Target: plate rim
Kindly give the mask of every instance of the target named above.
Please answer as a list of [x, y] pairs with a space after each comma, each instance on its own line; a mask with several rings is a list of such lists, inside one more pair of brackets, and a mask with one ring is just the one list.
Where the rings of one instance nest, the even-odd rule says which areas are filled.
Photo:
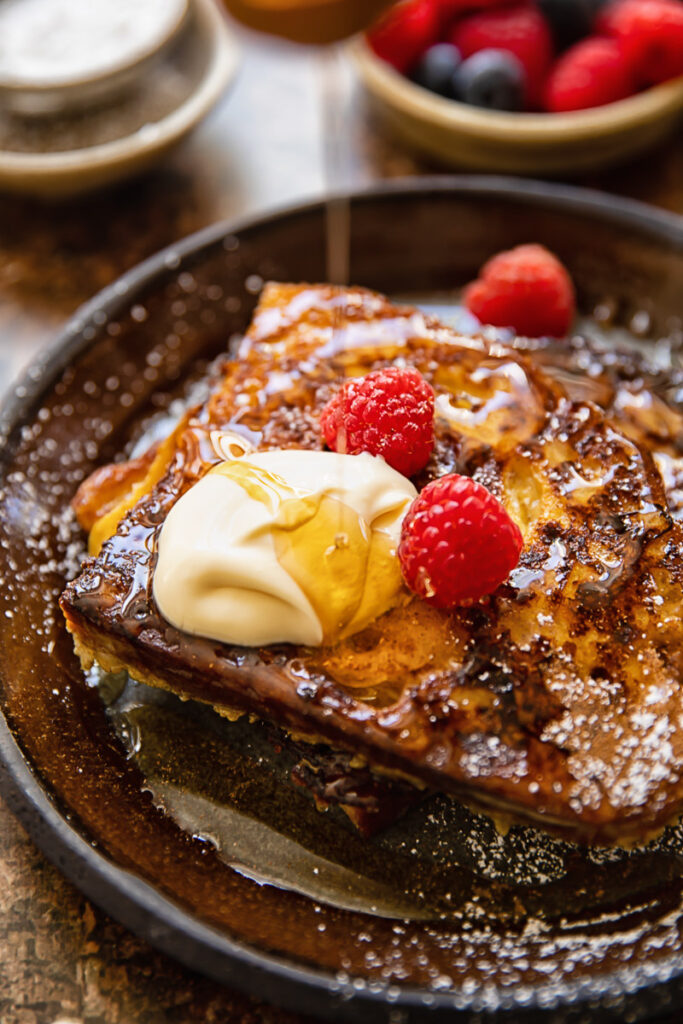
[[[649, 993], [678, 981], [677, 1006], [683, 998], [683, 952], [673, 953], [653, 971], [626, 966], [603, 977], [508, 991], [497, 989], [495, 999], [481, 993], [433, 993], [420, 987], [373, 983], [356, 990], [350, 980], [342, 982], [326, 971], [260, 950], [226, 936], [93, 847], [59, 809], [47, 783], [33, 769], [0, 708], [0, 793], [37, 846], [69, 881], [109, 915], [156, 948], [194, 970], [262, 999], [265, 979], [272, 983], [266, 997], [287, 1009], [360, 1022], [375, 1020], [383, 1013], [414, 1013], [452, 1019], [453, 1011], [469, 1014], [514, 1011], [516, 1022], [528, 1013], [601, 1009], [616, 999], [626, 1000], [646, 988]], [[159, 273], [178, 272], [204, 249], [240, 232], [325, 209], [325, 197], [310, 201], [286, 204], [260, 213], [220, 221], [173, 243], [136, 265], [76, 310], [49, 346], [31, 360], [0, 402], [0, 480], [6, 469], [10, 437], [71, 360], [95, 342], [103, 310], [110, 318], [129, 305]], [[437, 175], [384, 181], [338, 194], [358, 203], [433, 193], [457, 193], [516, 200], [589, 214], [657, 238], [683, 254], [683, 216], [633, 200], [574, 186], [496, 176], [470, 175]]]

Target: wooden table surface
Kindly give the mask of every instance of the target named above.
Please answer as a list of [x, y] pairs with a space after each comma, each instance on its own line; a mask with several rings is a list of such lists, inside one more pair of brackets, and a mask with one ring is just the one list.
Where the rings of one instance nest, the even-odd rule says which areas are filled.
[[[116, 277], [154, 251], [216, 220], [319, 195], [325, 190], [321, 138], [321, 58], [315, 54], [242, 34], [244, 64], [236, 86], [207, 121], [166, 163], [148, 176], [106, 193], [52, 205], [0, 195], [0, 385], [4, 391], [24, 364], [49, 341], [75, 308]], [[303, 1024], [303, 1018], [260, 1004], [190, 972], [135, 938], [70, 886], [34, 846], [0, 800], [0, 1024], [239, 1024]], [[683, 137], [679, 136], [627, 167], [582, 178], [579, 184], [634, 197], [683, 214]], [[382, 178], [440, 170], [406, 153], [385, 136], [354, 91], [348, 142], [348, 184], [358, 185]]]

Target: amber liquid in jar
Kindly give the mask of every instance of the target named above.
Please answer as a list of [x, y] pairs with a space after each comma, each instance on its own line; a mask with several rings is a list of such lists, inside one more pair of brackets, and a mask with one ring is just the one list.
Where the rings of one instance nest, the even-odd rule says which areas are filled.
[[230, 13], [251, 28], [309, 44], [323, 44], [345, 38], [367, 27], [388, 4], [387, 0], [222, 0]]

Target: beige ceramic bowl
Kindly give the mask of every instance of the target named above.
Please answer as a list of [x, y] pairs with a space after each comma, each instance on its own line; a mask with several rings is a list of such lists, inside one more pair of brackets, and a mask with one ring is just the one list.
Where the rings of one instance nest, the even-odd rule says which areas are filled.
[[647, 149], [673, 130], [683, 116], [683, 77], [673, 80], [621, 101], [589, 110], [564, 114], [530, 114], [487, 111], [436, 95], [416, 85], [375, 55], [365, 40], [360, 38], [351, 45], [352, 59], [375, 107], [392, 129], [407, 143], [449, 165], [473, 170], [551, 175], [592, 169], [613, 164]]
[[[236, 75], [238, 64], [238, 49], [233, 34], [215, 0], [192, 0], [191, 20], [186, 29], [176, 65], [169, 69], [167, 80], [153, 79], [147, 93], [153, 92], [157, 80], [162, 88], [185, 75], [187, 79], [181, 99], [161, 116], [152, 118], [135, 129], [106, 141], [90, 144], [74, 144], [69, 122], [64, 122], [64, 148], [55, 148], [51, 151], [17, 151], [0, 145], [0, 189], [45, 197], [73, 195], [122, 180], [146, 169], [162, 157], [183, 138], [209, 113]], [[96, 110], [90, 115], [94, 125], [106, 115]], [[112, 107], [106, 116], [116, 119], [118, 108]], [[77, 123], [82, 126], [82, 116]]]

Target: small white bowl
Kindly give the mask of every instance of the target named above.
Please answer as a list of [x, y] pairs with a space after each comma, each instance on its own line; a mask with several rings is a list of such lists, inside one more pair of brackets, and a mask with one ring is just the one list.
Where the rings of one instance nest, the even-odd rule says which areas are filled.
[[26, 0], [3, 0], [0, 10], [0, 107], [25, 116], [42, 116], [91, 107], [94, 103], [109, 101], [137, 79], [150, 62], [159, 59], [186, 26], [189, 15], [189, 0], [105, 0]]
[[489, 111], [439, 96], [413, 83], [376, 55], [363, 37], [351, 43], [350, 50], [356, 69], [378, 112], [403, 141], [451, 166], [481, 171], [549, 175], [588, 170], [614, 164], [647, 149], [674, 130], [683, 113], [683, 78], [675, 79], [618, 102], [587, 110], [561, 114], [514, 113]]
[[[193, 63], [201, 57], [201, 70], [191, 91], [169, 112], [119, 137], [93, 144], [72, 144], [68, 118], [64, 118], [65, 148], [53, 146], [50, 152], [0, 148], [0, 189], [45, 197], [73, 195], [122, 180], [151, 166], [193, 129], [209, 112], [235, 77], [238, 66], [238, 47], [226, 19], [213, 0], [192, 0], [190, 21], [179, 46], [193, 46]], [[94, 125], [106, 117], [117, 118], [117, 106], [113, 106], [87, 115]], [[73, 120], [82, 130], [83, 114]]]

